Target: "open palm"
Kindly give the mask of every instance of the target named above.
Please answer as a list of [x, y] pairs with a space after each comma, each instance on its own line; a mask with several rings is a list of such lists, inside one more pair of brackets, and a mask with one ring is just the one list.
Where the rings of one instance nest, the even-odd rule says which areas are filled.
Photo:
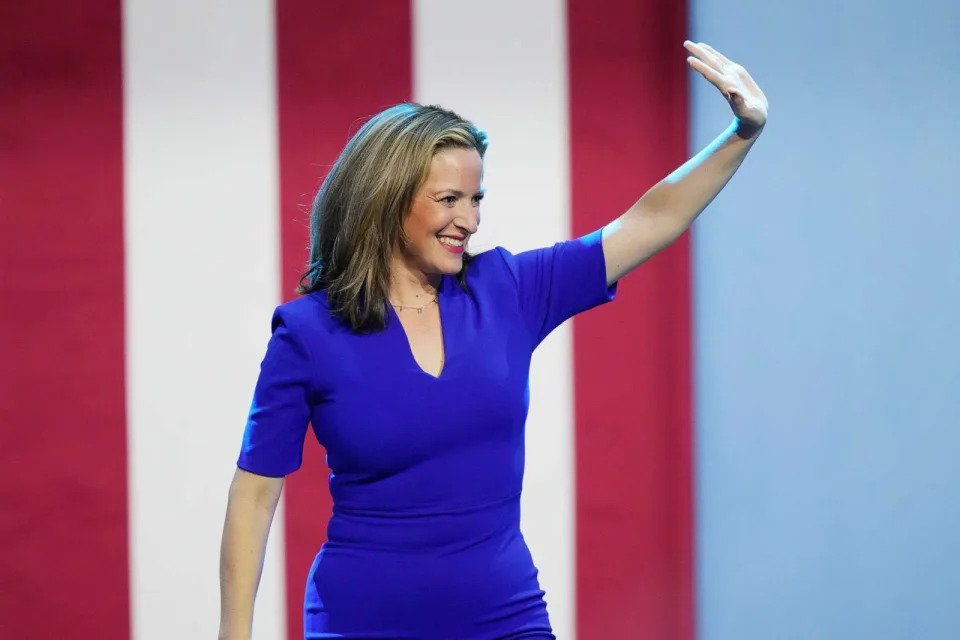
[[707, 44], [687, 41], [683, 44], [691, 55], [687, 59], [688, 63], [716, 87], [728, 101], [735, 115], [748, 131], [760, 131], [767, 121], [768, 102], [764, 94], [746, 70], [740, 65], [733, 62]]

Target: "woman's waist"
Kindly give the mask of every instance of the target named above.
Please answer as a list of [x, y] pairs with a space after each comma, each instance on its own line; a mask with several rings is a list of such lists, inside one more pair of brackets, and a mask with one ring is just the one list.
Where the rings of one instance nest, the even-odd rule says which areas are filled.
[[463, 505], [422, 505], [402, 507], [373, 507], [364, 505], [335, 503], [329, 525], [326, 547], [352, 547], [366, 549], [403, 552], [410, 551], [455, 551], [493, 541], [519, 533], [520, 515], [520, 495], [505, 498]]

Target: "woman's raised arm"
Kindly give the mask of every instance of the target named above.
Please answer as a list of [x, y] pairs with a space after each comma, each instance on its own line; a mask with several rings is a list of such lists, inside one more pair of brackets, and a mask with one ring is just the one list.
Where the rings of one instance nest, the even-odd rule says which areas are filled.
[[689, 53], [688, 63], [716, 87], [728, 101], [734, 113], [735, 121], [706, 148], [647, 191], [629, 210], [603, 229], [603, 246], [608, 286], [677, 239], [716, 196], [737, 170], [765, 125], [767, 117], [767, 100], [763, 93], [743, 67], [731, 61], [708, 45], [687, 41], [685, 46]]

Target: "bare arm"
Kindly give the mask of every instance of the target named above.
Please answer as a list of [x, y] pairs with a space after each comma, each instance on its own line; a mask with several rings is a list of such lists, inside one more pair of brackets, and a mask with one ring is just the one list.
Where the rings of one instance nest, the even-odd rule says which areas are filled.
[[261, 575], [267, 538], [285, 478], [275, 478], [256, 475], [238, 468], [231, 483], [221, 545], [220, 581], [221, 587], [221, 612], [219, 638], [223, 640], [247, 640], [251, 635], [254, 600]]
[[738, 169], [766, 123], [767, 103], [765, 96], [746, 71], [705, 44], [686, 43], [690, 65], [717, 87], [729, 101], [736, 117], [732, 125], [707, 147], [649, 190], [626, 212], [603, 229], [603, 245], [608, 285], [616, 281], [677, 239], [716, 196]]

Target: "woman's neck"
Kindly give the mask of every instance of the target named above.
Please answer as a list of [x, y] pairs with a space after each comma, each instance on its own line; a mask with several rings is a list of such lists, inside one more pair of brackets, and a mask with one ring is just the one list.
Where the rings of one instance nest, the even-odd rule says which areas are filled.
[[437, 295], [442, 278], [442, 274], [427, 274], [417, 269], [413, 268], [401, 259], [395, 258], [392, 262], [389, 289], [389, 299], [394, 304], [416, 306], [434, 299]]

